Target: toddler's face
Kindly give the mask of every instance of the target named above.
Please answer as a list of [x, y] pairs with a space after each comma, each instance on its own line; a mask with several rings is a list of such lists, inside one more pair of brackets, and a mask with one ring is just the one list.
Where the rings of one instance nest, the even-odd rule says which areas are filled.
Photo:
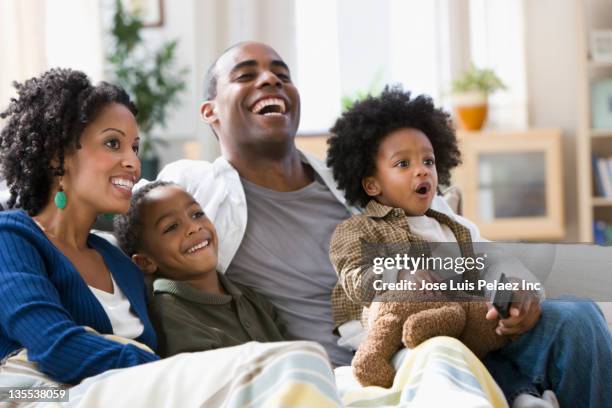
[[218, 240], [214, 226], [204, 213], [202, 209], [192, 196], [178, 186], [171, 185], [155, 188], [147, 194], [143, 203], [142, 215], [143, 223], [142, 235], [144, 252], [150, 258], [157, 263], [159, 275], [173, 280], [188, 280], [197, 278], [203, 274], [215, 270], [217, 263]]
[[381, 142], [377, 153], [375, 175], [363, 179], [363, 186], [367, 194], [375, 198], [381, 203], [392, 207], [401, 208], [410, 216], [423, 215], [430, 206], [437, 190], [438, 181], [433, 148], [428, 138], [422, 131], [411, 128], [405, 128], [389, 133]]

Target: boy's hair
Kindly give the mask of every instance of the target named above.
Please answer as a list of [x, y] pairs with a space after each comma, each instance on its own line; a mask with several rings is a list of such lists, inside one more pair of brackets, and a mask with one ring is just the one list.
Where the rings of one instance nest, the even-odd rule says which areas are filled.
[[449, 185], [451, 176], [449, 170], [461, 163], [457, 141], [451, 119], [449, 114], [440, 109], [436, 109], [430, 96], [421, 95], [411, 99], [411, 93], [397, 86], [386, 86], [379, 96], [369, 96], [365, 99], [356, 103], [341, 116], [330, 130], [333, 134], [328, 141], [327, 164], [331, 169], [339, 188], [343, 190], [348, 203], [364, 206], [372, 199], [362, 188], [362, 180], [374, 174], [376, 166], [375, 160], [380, 142], [390, 133], [403, 128], [413, 128], [422, 131], [429, 139], [434, 150], [439, 183]]
[[144, 199], [148, 193], [157, 188], [176, 184], [171, 182], [161, 181], [156, 181], [145, 185], [134, 192], [132, 196], [129, 211], [125, 214], [117, 215], [114, 220], [114, 234], [121, 249], [130, 257], [142, 248], [142, 231], [143, 227], [142, 212], [142, 206]]

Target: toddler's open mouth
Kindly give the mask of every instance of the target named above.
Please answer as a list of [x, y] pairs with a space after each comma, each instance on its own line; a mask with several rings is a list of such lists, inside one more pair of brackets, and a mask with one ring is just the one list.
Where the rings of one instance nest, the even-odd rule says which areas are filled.
[[418, 184], [415, 190], [416, 193], [420, 195], [426, 195], [430, 192], [431, 188], [431, 184], [427, 182], [423, 182], [423, 183]]

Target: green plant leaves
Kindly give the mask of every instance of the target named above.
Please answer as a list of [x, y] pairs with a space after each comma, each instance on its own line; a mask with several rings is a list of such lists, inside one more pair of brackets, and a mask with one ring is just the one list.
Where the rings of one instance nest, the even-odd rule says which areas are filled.
[[498, 90], [502, 90], [507, 89], [505, 85], [492, 69], [479, 69], [471, 62], [470, 68], [462, 73], [452, 81], [452, 93], [459, 93], [473, 91], [479, 91], [488, 94]]
[[113, 19], [113, 26], [110, 32], [114, 41], [112, 46], [107, 56], [108, 70], [112, 81], [123, 87], [128, 93], [136, 105], [138, 112], [136, 119], [141, 132], [141, 157], [152, 157], [156, 155], [155, 147], [165, 143], [162, 138], [151, 135], [152, 129], [157, 125], [165, 127], [168, 113], [170, 108], [178, 103], [180, 94], [185, 88], [184, 76], [189, 72], [186, 67], [176, 68], [175, 63], [178, 40], [164, 42], [159, 48], [153, 51], [147, 50], [143, 42], [141, 35], [143, 24], [139, 16], [130, 14], [125, 11], [120, 0], [116, 0], [116, 9]]

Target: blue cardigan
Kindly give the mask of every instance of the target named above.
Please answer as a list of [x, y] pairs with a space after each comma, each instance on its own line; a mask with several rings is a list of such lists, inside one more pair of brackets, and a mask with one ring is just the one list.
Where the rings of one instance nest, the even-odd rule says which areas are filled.
[[[32, 219], [22, 210], [0, 212], [0, 360], [17, 349], [27, 348], [29, 360], [36, 362], [41, 370], [57, 381], [74, 384], [85, 378], [116, 368], [133, 366], [160, 359], [157, 355], [145, 351], [133, 345], [124, 345], [85, 331], [83, 326], [88, 326], [103, 334], [112, 334], [112, 326], [103, 308], [68, 258], [56, 248]], [[118, 249], [102, 238], [90, 234], [87, 241], [89, 246], [99, 252], [115, 280], [130, 302], [132, 310], [145, 326], [142, 335], [135, 339], [155, 349], [156, 345], [155, 333], [147, 314], [144, 282], [140, 270]]]

